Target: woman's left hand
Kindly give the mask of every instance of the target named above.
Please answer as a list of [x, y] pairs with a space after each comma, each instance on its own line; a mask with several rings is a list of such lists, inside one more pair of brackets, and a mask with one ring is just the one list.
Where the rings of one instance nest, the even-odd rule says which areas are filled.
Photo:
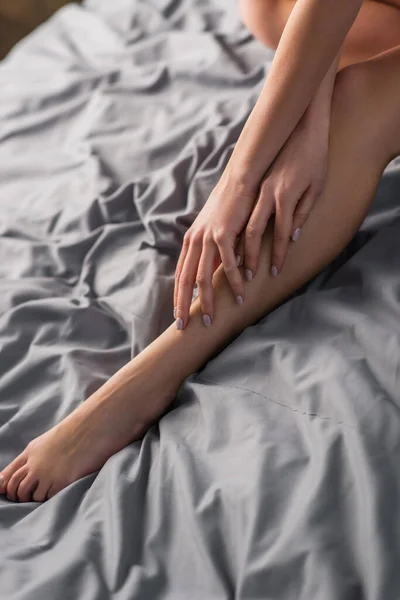
[[240, 237], [236, 252], [241, 257], [245, 267], [254, 276], [257, 270], [261, 240], [271, 215], [275, 212], [274, 233], [271, 267], [272, 276], [276, 276], [283, 267], [291, 239], [295, 242], [299, 237], [302, 229], [317, 199], [325, 187], [328, 168], [328, 153], [329, 125], [327, 121], [306, 113], [295, 128], [269, 169], [261, 184], [258, 198], [248, 222]]

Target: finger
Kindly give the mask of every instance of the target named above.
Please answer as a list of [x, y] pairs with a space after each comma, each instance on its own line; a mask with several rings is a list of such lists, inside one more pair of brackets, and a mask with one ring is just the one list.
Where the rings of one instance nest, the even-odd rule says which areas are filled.
[[179, 280], [177, 301], [175, 306], [176, 322], [177, 329], [184, 329], [187, 325], [189, 313], [198, 266], [201, 253], [201, 246], [197, 244], [192, 243], [188, 251], [182, 271]]
[[287, 202], [280, 202], [276, 201], [276, 211], [274, 227], [274, 233], [272, 257], [271, 268], [271, 274], [275, 277], [281, 270], [285, 260], [289, 244], [290, 237], [292, 229], [293, 215], [293, 207]]
[[220, 265], [221, 264], [221, 260], [218, 252], [217, 251], [217, 255], [215, 259], [214, 258], [213, 267], [213, 273], [215, 272]]
[[261, 189], [259, 198], [247, 224], [245, 231], [245, 250], [244, 263], [246, 268], [245, 273], [246, 279], [250, 280], [255, 276], [258, 266], [261, 241], [274, 207], [274, 198], [271, 190], [266, 180]]
[[210, 239], [203, 244], [203, 251], [199, 263], [197, 275], [196, 279], [199, 291], [199, 297], [203, 318], [204, 325], [208, 327], [212, 322], [214, 316], [213, 307], [213, 292], [212, 283], [214, 258], [217, 253], [217, 249], [214, 240]]
[[183, 239], [182, 249], [181, 250], [175, 271], [174, 299], [174, 319], [175, 317], [175, 307], [177, 302], [178, 296], [179, 279], [190, 244], [190, 240], [189, 235], [187, 231]]
[[244, 287], [241, 275], [238, 267], [236, 261], [233, 239], [229, 239], [229, 236], [224, 233], [217, 237], [217, 243], [225, 274], [231, 287], [237, 303], [240, 305], [244, 302]]
[[301, 229], [308, 218], [314, 204], [319, 194], [312, 186], [309, 186], [299, 201], [297, 205], [293, 216], [292, 237], [292, 241], [297, 241], [301, 233]]
[[242, 265], [243, 265], [244, 260], [245, 246], [245, 241], [244, 234], [243, 232], [237, 243], [235, 250], [235, 256], [236, 264], [238, 267]]

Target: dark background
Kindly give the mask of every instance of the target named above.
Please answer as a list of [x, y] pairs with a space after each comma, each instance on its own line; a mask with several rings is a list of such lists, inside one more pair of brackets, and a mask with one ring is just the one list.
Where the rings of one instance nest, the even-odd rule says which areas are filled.
[[68, 3], [67, 0], [0, 0], [0, 59], [6, 55], [13, 45], [35, 28], [63, 5]]

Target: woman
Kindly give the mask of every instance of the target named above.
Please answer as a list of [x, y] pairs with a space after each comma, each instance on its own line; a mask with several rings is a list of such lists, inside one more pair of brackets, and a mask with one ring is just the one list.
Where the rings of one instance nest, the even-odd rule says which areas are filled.
[[[388, 2], [349, 0], [242, 0], [243, 19], [251, 31], [266, 45], [278, 48], [263, 89], [220, 180], [186, 235], [177, 267], [174, 297], [176, 322], [58, 425], [32, 441], [22, 453], [2, 471], [0, 492], [15, 501], [44, 501], [75, 480], [101, 468], [110, 456], [143, 435], [150, 424], [166, 410], [183, 381], [236, 335], [270, 311], [332, 261], [350, 241], [363, 220], [375, 194], [383, 169], [400, 151], [400, 0]], [[199, 297], [191, 304], [194, 282], [198, 281]]]

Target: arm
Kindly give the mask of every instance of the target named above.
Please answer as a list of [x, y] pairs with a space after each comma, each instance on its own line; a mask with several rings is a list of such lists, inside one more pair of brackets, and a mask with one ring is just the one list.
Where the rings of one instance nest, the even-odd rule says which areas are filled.
[[[177, 329], [186, 329], [194, 283], [198, 284], [201, 307], [207, 322], [212, 322], [214, 313], [212, 280], [216, 258], [220, 258], [234, 296], [239, 304], [243, 303], [245, 290], [235, 251], [236, 243], [245, 228], [251, 238], [260, 241], [259, 226], [266, 224], [275, 207], [274, 231], [275, 243], [273, 257], [280, 256], [280, 262], [271, 264], [271, 273], [276, 276], [283, 264], [285, 248], [290, 237], [297, 198], [290, 198], [288, 203], [276, 198], [268, 192], [267, 180], [262, 181], [266, 172], [284, 146], [308, 108], [312, 117], [317, 112], [326, 115], [329, 97], [334, 81], [334, 61], [345, 38], [362, 5], [362, 0], [297, 0], [284, 30], [261, 94], [243, 129], [223, 174], [190, 228], [186, 231], [175, 274], [174, 303]], [[249, 228], [250, 218], [257, 218], [257, 227]], [[252, 277], [253, 271], [246, 258], [245, 267]], [[329, 132], [329, 121], [325, 131]]]
[[259, 98], [244, 127], [233, 152], [224, 175], [254, 192], [254, 186], [259, 184], [265, 172], [294, 129], [315, 96], [324, 95], [333, 83], [333, 74], [331, 81], [324, 81], [320, 92], [321, 83], [334, 61], [349, 29], [354, 21], [362, 4], [362, 0], [298, 0], [291, 13], [281, 38], [265, 83]]
[[320, 133], [328, 138], [330, 120], [331, 102], [334, 85], [342, 50], [342, 45], [318, 89], [315, 95], [311, 101], [302, 118], [306, 125], [312, 128], [316, 126], [320, 128]]
[[272, 264], [278, 272], [282, 269], [291, 240], [296, 241], [299, 237], [303, 227], [315, 203], [325, 187], [327, 175], [332, 93], [342, 48], [337, 54], [315, 95], [298, 123], [264, 175], [260, 187], [258, 197], [236, 251], [239, 257], [243, 256], [246, 267], [246, 276], [253, 276], [257, 270], [260, 248], [260, 241], [271, 214], [275, 212]]

